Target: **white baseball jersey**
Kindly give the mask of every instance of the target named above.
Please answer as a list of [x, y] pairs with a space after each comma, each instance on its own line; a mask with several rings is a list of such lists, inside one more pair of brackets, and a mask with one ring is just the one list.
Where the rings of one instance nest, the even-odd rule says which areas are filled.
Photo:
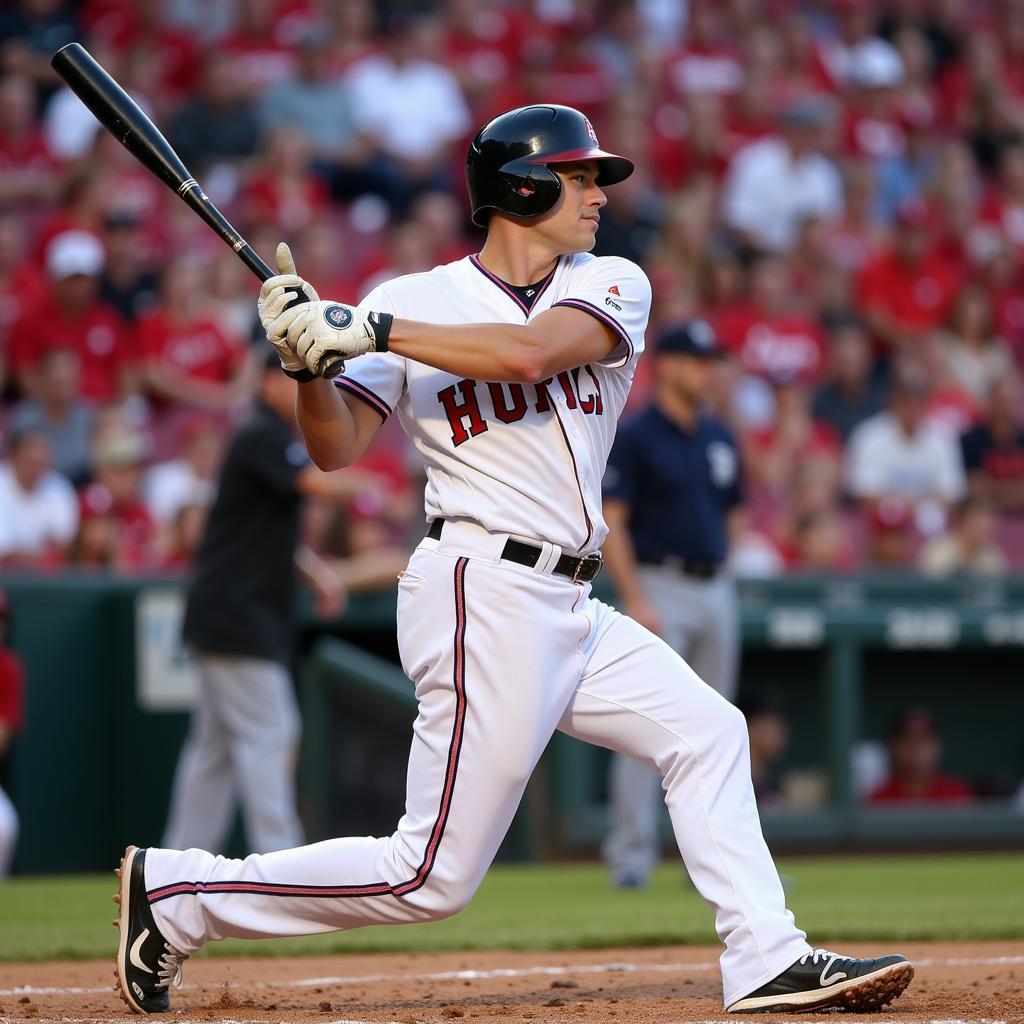
[[472, 256], [428, 272], [402, 277], [376, 287], [359, 305], [426, 323], [526, 323], [547, 309], [562, 305], [583, 310], [611, 328], [621, 341], [607, 359], [570, 370], [536, 385], [467, 380], [392, 353], [372, 353], [353, 360], [335, 384], [369, 403], [384, 419], [396, 408], [406, 431], [427, 464], [426, 516], [473, 519], [489, 530], [555, 543], [566, 551], [584, 553], [597, 550], [607, 533], [601, 510], [601, 479], [642, 346], [651, 302], [651, 286], [642, 270], [626, 259], [581, 254], [561, 257], [550, 275], [537, 284], [531, 307]]

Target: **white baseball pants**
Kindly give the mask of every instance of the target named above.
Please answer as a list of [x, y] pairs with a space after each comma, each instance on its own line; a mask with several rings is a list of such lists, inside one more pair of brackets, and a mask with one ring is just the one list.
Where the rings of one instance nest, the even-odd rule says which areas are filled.
[[631, 620], [588, 596], [590, 588], [549, 573], [561, 551], [548, 544], [534, 569], [499, 560], [507, 535], [490, 534], [470, 523], [447, 524], [441, 541], [422, 540], [399, 585], [398, 622], [401, 657], [420, 704], [409, 761], [406, 811], [393, 836], [336, 839], [285, 851], [230, 860], [201, 851], [150, 850], [146, 859], [146, 885], [154, 915], [167, 940], [186, 953], [218, 938], [301, 935], [378, 924], [437, 920], [464, 909], [487, 870], [511, 822], [531, 773], [555, 728], [641, 760], [659, 772], [681, 852], [694, 885], [716, 911], [716, 929], [725, 946], [721, 962], [727, 1006], [780, 973], [810, 949], [787, 908], [778, 875], [762, 837], [751, 784], [746, 730], [742, 714], [699, 679], [667, 645]]

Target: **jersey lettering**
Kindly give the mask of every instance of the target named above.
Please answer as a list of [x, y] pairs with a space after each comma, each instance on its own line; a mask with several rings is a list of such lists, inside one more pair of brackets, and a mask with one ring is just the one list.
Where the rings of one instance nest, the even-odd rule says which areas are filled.
[[[486, 432], [488, 427], [482, 416], [475, 390], [475, 381], [471, 379], [463, 379], [456, 385], [449, 386], [436, 394], [444, 409], [452, 432], [452, 441], [454, 446], [459, 446], [470, 438]], [[463, 399], [461, 403], [456, 401], [456, 388], [460, 391]], [[469, 429], [464, 424], [463, 419], [468, 419]]]
[[566, 406], [569, 410], [577, 408], [577, 400], [569, 375], [566, 371], [562, 371], [557, 375], [557, 379], [562, 389], [566, 399]]
[[581, 368], [577, 367], [572, 370], [572, 376], [579, 399], [581, 410], [586, 414], [603, 415], [603, 404], [599, 381], [588, 364], [582, 368], [588, 375], [593, 383], [594, 391], [584, 398], [580, 384], [580, 374]]
[[[525, 415], [527, 410], [527, 404], [523, 386], [518, 383], [511, 383], [506, 385], [491, 382], [487, 385], [489, 390], [495, 415], [502, 423], [512, 423], [522, 419]], [[505, 393], [506, 386], [512, 403], [506, 402]]]
[[534, 385], [537, 399], [535, 406], [535, 411], [539, 413], [549, 412], [551, 407], [547, 388], [553, 382], [553, 378], [548, 378]]
[[[534, 408], [537, 413], [553, 412], [549, 387], [557, 380], [565, 399], [566, 410], [579, 410], [586, 415], [603, 415], [603, 402], [599, 380], [590, 365], [562, 371], [554, 378], [549, 378], [534, 385], [536, 397]], [[487, 431], [488, 424], [482, 413], [477, 391], [477, 381], [464, 379], [457, 384], [450, 386], [437, 393], [451, 428], [453, 445], [457, 447], [469, 439]], [[486, 382], [495, 417], [500, 423], [511, 424], [523, 419], [528, 411], [528, 402], [523, 384]], [[581, 374], [584, 370], [592, 383], [592, 389], [585, 396], [580, 386]]]

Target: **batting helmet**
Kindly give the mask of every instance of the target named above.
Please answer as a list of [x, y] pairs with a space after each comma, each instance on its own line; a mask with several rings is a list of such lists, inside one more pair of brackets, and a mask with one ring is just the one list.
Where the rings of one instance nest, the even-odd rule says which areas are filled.
[[467, 178], [474, 223], [485, 227], [487, 218], [485, 211], [498, 211], [514, 217], [529, 218], [545, 213], [555, 205], [562, 188], [561, 180], [549, 164], [594, 160], [599, 163], [598, 186], [612, 185], [625, 179], [634, 171], [634, 165], [630, 160], [601, 150], [591, 122], [580, 112], [567, 106], [550, 104], [525, 106], [508, 111], [494, 118], [479, 131], [470, 146], [467, 158]]

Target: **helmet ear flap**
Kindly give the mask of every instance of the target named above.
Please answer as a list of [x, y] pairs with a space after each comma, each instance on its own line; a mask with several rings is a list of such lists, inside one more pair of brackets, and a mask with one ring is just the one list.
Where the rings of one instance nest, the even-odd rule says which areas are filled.
[[503, 167], [499, 175], [500, 189], [493, 208], [511, 215], [526, 218], [542, 215], [552, 208], [558, 200], [562, 187], [561, 180], [556, 173], [543, 164], [536, 164], [524, 161], [511, 161]]

